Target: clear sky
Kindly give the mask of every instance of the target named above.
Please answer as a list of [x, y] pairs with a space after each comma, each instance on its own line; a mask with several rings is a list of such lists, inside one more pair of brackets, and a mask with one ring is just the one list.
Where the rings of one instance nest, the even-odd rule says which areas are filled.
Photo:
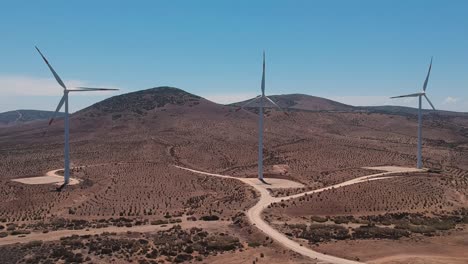
[[[355, 105], [374, 105], [393, 104], [416, 106], [416, 100], [388, 100], [389, 96], [417, 92], [421, 90], [431, 55], [435, 57], [433, 69], [427, 92], [437, 108], [468, 112], [468, 1], [389, 0], [295, 1], [104, 1], [0, 1], [0, 112], [16, 109], [31, 109], [54, 110], [62, 91], [33, 47], [37, 44], [68, 86], [78, 85], [119, 87], [122, 93], [159, 86], [174, 86], [221, 103], [233, 102], [254, 96], [260, 92], [261, 66], [261, 54], [264, 49], [267, 55], [267, 94], [302, 93], [324, 97]], [[70, 110], [75, 111], [112, 95], [108, 93], [72, 94]]]

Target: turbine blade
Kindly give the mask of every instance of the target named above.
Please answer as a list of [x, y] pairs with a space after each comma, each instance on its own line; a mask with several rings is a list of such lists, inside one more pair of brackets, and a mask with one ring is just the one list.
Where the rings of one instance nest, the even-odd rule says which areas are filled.
[[68, 91], [115, 91], [120, 89], [112, 88], [97, 88], [81, 87], [76, 87], [76, 89], [71, 89]]
[[247, 106], [257, 101], [261, 96], [262, 95], [260, 95], [256, 97], [252, 99], [251, 99], [247, 102], [241, 106], [239, 107], [235, 110], [236, 112], [240, 110], [245, 108]]
[[425, 98], [433, 109], [434, 110], [436, 110], [434, 106], [427, 96], [424, 94], [424, 96]]
[[51, 125], [55, 118], [55, 117], [60, 110], [63, 105], [65, 101], [65, 94], [60, 101], [53, 115], [49, 121], [49, 126]]
[[285, 114], [289, 116], [285, 110], [281, 108], [281, 107], [268, 97], [265, 96], [266, 99], [271, 103], [279, 109], [277, 110], [284, 112], [284, 114]]
[[432, 66], [432, 62], [433, 58], [431, 56], [431, 59], [429, 69], [423, 86], [423, 91], [426, 91], [427, 86], [431, 70]]
[[280, 110], [283, 111], [283, 109], [272, 100], [270, 98], [266, 96], [265, 97], [269, 102], [275, 106]]
[[55, 71], [48, 61], [42, 53], [38, 48], [39, 47], [35, 46], [36, 49], [39, 53], [47, 65], [54, 76], [56, 80], [59, 84], [61, 86], [65, 89], [67, 88], [61, 79]]
[[262, 77], [261, 88], [262, 94], [264, 97], [265, 93], [265, 52], [263, 52], [263, 68]]
[[412, 94], [398, 96], [390, 97], [391, 99], [396, 98], [411, 97], [415, 97], [423, 95], [423, 93], [416, 93]]

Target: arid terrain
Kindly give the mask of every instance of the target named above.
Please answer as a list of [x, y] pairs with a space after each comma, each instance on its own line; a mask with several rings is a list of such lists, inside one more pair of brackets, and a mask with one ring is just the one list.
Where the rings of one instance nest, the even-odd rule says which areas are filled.
[[[417, 120], [413, 112], [403, 109], [354, 107], [316, 97], [301, 95], [272, 96], [289, 114], [267, 109], [265, 116], [265, 178], [281, 179], [268, 186], [258, 187], [255, 180], [257, 169], [257, 117], [255, 109], [236, 111], [236, 107], [220, 105], [175, 88], [161, 87], [113, 97], [73, 114], [70, 128], [72, 176], [78, 183], [61, 192], [55, 192], [55, 184], [25, 184], [14, 180], [53, 173], [60, 176], [63, 165], [63, 120], [59, 119], [48, 130], [46, 120], [0, 128], [0, 263], [53, 263], [57, 262], [126, 263], [131, 260], [136, 263], [315, 263], [322, 262], [285, 246], [285, 239], [299, 245], [307, 252], [319, 252], [346, 260], [377, 263], [468, 263], [468, 114], [448, 112], [425, 112], [423, 124], [423, 160], [426, 170], [418, 171], [403, 169], [387, 174], [380, 166], [414, 167], [416, 162], [416, 142]], [[262, 203], [266, 206], [256, 211], [266, 226], [252, 225], [252, 209]], [[272, 227], [279, 234], [271, 237], [263, 230]]]
[[[0, 113], [0, 127], [14, 126], [17, 125], [30, 123], [38, 121], [43, 121], [48, 119], [52, 116], [53, 112], [51, 111], [26, 110], [25, 110], [14, 110], [16, 111], [11, 111]], [[63, 113], [59, 112], [56, 116], [60, 117], [64, 115]]]

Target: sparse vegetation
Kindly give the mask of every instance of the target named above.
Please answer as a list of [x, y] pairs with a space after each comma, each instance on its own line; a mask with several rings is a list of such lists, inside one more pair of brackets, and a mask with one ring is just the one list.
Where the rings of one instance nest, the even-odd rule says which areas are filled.
[[[248, 112], [235, 112], [233, 107], [216, 105], [180, 90], [165, 87], [111, 98], [74, 114], [71, 119], [73, 176], [81, 180], [79, 185], [71, 186], [64, 192], [52, 192], [53, 186], [20, 184], [10, 179], [39, 175], [63, 166], [62, 126], [60, 122], [53, 125], [46, 136], [39, 140], [37, 135], [44, 125], [2, 129], [0, 133], [0, 200], [0, 236], [20, 236], [28, 232], [45, 233], [57, 230], [79, 230], [150, 225], [164, 226], [184, 221], [219, 221], [208, 224], [216, 225], [230, 219], [239, 232], [253, 233], [255, 229], [239, 215], [255, 204], [259, 193], [235, 180], [202, 176], [178, 169], [174, 165], [241, 177], [256, 175], [256, 117]], [[468, 220], [466, 213], [450, 214], [465, 207], [468, 193], [467, 138], [465, 117], [447, 118], [428, 116], [425, 120], [424, 146], [426, 150], [424, 164], [433, 168], [427, 173], [402, 174], [395, 178], [338, 188], [275, 204], [265, 211], [272, 224], [290, 218], [296, 224], [276, 226], [293, 238], [303, 238], [314, 244], [346, 239], [395, 239], [408, 236], [430, 236], [452, 232]], [[272, 194], [279, 197], [321, 188], [359, 177], [379, 172], [361, 167], [386, 164], [408, 166], [414, 163], [414, 117], [378, 113], [332, 112], [290, 112], [290, 118], [267, 108], [264, 159], [266, 176], [300, 181], [306, 187], [297, 189], [271, 189]], [[35, 242], [28, 245], [15, 245], [1, 251], [1, 258], [15, 262], [24, 258], [26, 251], [33, 254], [31, 263], [43, 258], [52, 260], [100, 262], [99, 258], [148, 263], [159, 260], [168, 262], [201, 261], [213, 253], [241, 249], [235, 237], [198, 230], [191, 232], [171, 228], [170, 234], [117, 236], [109, 234], [98, 236], [67, 238], [59, 242]], [[263, 238], [257, 240], [248, 238], [250, 249], [264, 250], [272, 242]]]
[[[169, 256], [174, 257], [173, 261], [178, 263], [190, 260], [194, 258], [201, 259], [211, 254], [215, 254], [235, 250], [242, 248], [238, 238], [227, 234], [211, 234], [201, 229], [195, 228], [188, 230], [181, 229], [179, 225], [166, 231], [160, 231], [150, 236], [146, 239], [139, 238], [125, 237], [107, 234], [92, 236], [80, 236], [76, 235], [68, 237], [61, 238], [59, 242], [52, 242], [34, 241], [24, 244], [8, 246], [0, 248], [0, 263], [8, 263], [11, 252], [18, 256], [18, 260], [38, 262], [56, 262], [60, 260], [64, 260], [68, 262], [80, 263], [87, 259], [120, 259], [124, 261], [152, 259], [153, 260], [162, 260]], [[87, 253], [76, 253], [76, 251], [85, 252]]]

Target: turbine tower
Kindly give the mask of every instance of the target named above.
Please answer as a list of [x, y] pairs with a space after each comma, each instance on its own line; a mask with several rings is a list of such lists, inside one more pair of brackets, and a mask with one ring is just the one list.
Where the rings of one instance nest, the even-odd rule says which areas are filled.
[[77, 87], [74, 89], [68, 89], [56, 72], [42, 53], [37, 46], [35, 47], [50, 70], [58, 83], [63, 89], [63, 95], [53, 115], [50, 120], [48, 125], [50, 126], [54, 120], [55, 117], [65, 103], [64, 129], [64, 136], [65, 140], [64, 147], [64, 184], [57, 188], [57, 191], [61, 191], [65, 186], [69, 184], [70, 174], [70, 167], [69, 144], [69, 105], [68, 96], [69, 92], [99, 91], [104, 91], [117, 90], [119, 89], [99, 88]]
[[419, 101], [418, 116], [418, 135], [417, 156], [417, 167], [418, 169], [422, 169], [422, 97], [424, 97], [430, 105], [434, 111], [435, 110], [436, 110], [434, 106], [427, 96], [426, 94], [426, 90], [428, 83], [429, 77], [431, 72], [432, 64], [432, 56], [431, 59], [428, 72], [424, 83], [422, 92], [411, 94], [392, 97], [391, 98], [417, 97], [418, 97]]
[[259, 106], [258, 140], [258, 178], [261, 182], [265, 183], [263, 175], [263, 144], [264, 122], [264, 113], [265, 101], [269, 102], [275, 106], [281, 111], [284, 111], [278, 105], [265, 95], [265, 52], [263, 52], [263, 67], [261, 85], [261, 95], [258, 96], [250, 100], [235, 111], [238, 111], [255, 102], [259, 102]]

